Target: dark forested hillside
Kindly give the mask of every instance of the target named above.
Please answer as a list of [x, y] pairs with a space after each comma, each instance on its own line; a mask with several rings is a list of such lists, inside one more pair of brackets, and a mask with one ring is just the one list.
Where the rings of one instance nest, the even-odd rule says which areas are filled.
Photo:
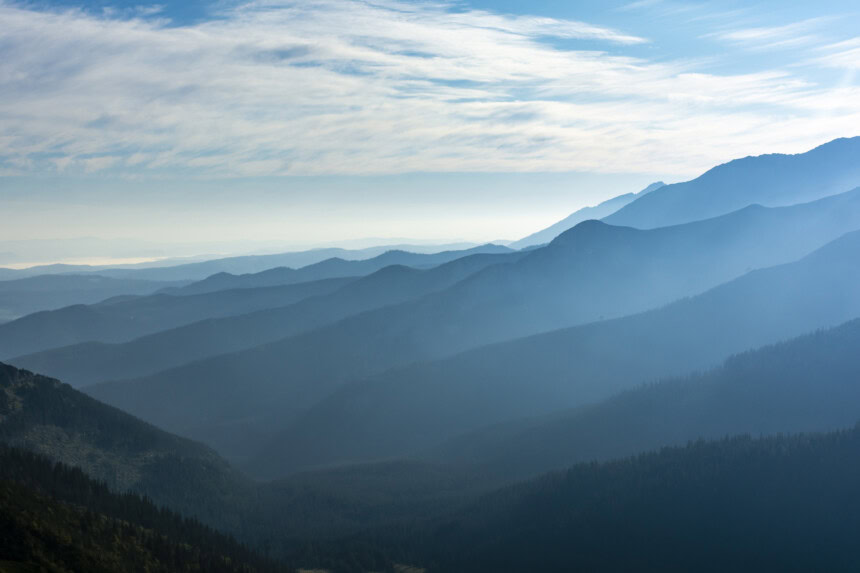
[[860, 569], [860, 546], [855, 542], [860, 526], [860, 429], [821, 436], [760, 439], [734, 438], [716, 442], [699, 442], [688, 446], [604, 464], [585, 464], [494, 493], [448, 518], [433, 520], [430, 525], [400, 528], [371, 542], [427, 567], [430, 572], [455, 573], [545, 571], [641, 572], [810, 571], [846, 572]]
[[604, 219], [610, 224], [632, 226], [638, 228], [653, 228], [709, 218], [733, 211], [753, 203], [771, 206], [787, 205], [809, 201], [851, 189], [860, 184], [860, 136], [835, 140], [805, 153], [794, 155], [771, 154], [740, 159], [715, 167], [694, 180], [665, 186], [636, 200]]
[[120, 571], [227, 573], [286, 572], [288, 568], [263, 559], [232, 539], [177, 514], [157, 507], [147, 500], [133, 494], [114, 494], [104, 484], [92, 480], [81, 471], [34, 454], [0, 445], [0, 571], [17, 572], [21, 571], [112, 573]]
[[619, 391], [648, 381], [714, 367], [731, 354], [842, 323], [860, 315], [860, 232], [839, 239], [799, 262], [754, 272], [705, 293], [650, 312], [549, 333], [470, 351], [445, 360], [409, 366], [347, 386], [319, 403], [276, 436], [249, 468], [261, 475], [274, 476], [312, 465], [385, 458], [413, 453], [464, 432], [517, 417], [537, 415], [604, 399]]
[[0, 363], [0, 442], [40, 453], [51, 459], [79, 467], [88, 474], [107, 483], [111, 488], [121, 491], [128, 489], [145, 494], [159, 503], [211, 521], [225, 521], [222, 507], [248, 495], [250, 483], [207, 447], [167, 433], [114, 408], [103, 404], [55, 380]]

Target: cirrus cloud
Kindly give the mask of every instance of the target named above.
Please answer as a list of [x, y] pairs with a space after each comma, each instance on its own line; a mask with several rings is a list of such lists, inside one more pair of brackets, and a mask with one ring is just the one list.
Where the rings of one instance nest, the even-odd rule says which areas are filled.
[[827, 88], [784, 69], [720, 76], [699, 70], [695, 61], [652, 61], [624, 53], [649, 40], [585, 22], [457, 9], [442, 3], [343, 0], [257, 1], [231, 7], [211, 21], [179, 27], [142, 17], [122, 18], [71, 11], [38, 11], [0, 0], [0, 167], [6, 173], [111, 171], [131, 175], [169, 173], [210, 176], [357, 174], [427, 171], [565, 171], [694, 173], [726, 157], [763, 150], [797, 151], [831, 138], [860, 131], [860, 91], [854, 85]]

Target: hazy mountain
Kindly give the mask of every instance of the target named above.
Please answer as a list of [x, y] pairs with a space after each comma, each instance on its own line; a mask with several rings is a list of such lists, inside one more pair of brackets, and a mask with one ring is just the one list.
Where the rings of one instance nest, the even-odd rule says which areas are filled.
[[131, 279], [117, 279], [96, 275], [41, 275], [17, 280], [0, 281], [0, 320], [9, 321], [34, 312], [55, 309], [76, 304], [92, 304], [117, 295], [144, 295], [156, 292], [161, 289], [182, 283], [159, 282]]
[[754, 272], [695, 297], [642, 314], [590, 324], [474, 350], [444, 360], [402, 368], [344, 387], [306, 412], [274, 439], [248, 467], [257, 475], [276, 476], [308, 466], [405, 456], [486, 425], [595, 402], [644, 382], [713, 367], [732, 354], [860, 317], [860, 231], [839, 239], [798, 262]]
[[[277, 267], [299, 268], [332, 258], [340, 258], [346, 260], [361, 260], [374, 257], [391, 250], [400, 250], [415, 253], [436, 253], [444, 251], [471, 249], [474, 245], [465, 242], [439, 245], [393, 244], [356, 249], [336, 248], [322, 248], [273, 254], [247, 255], [224, 257], [202, 255], [191, 258], [168, 259], [140, 263], [109, 265], [95, 265], [57, 264], [39, 265], [23, 269], [0, 268], [0, 281], [46, 274], [95, 274], [115, 278], [162, 281], [197, 281], [221, 272], [237, 274], [254, 273]], [[78, 259], [93, 255], [93, 249], [79, 253]], [[56, 254], [57, 249], [52, 248], [47, 252]]]
[[595, 206], [579, 209], [564, 219], [546, 228], [510, 244], [509, 246], [516, 249], [520, 249], [550, 242], [563, 232], [586, 220], [601, 219], [616, 212], [622, 207], [640, 197], [665, 185], [663, 182], [656, 182], [637, 193], [629, 193], [609, 199]]
[[192, 515], [202, 515], [209, 518], [208, 510], [229, 500], [249, 488], [249, 483], [214, 452], [205, 446], [167, 433], [114, 408], [101, 403], [58, 381], [0, 363], [0, 443], [36, 452], [54, 460], [78, 467], [94, 478], [104, 481], [115, 491], [130, 490], [145, 494], [153, 500]]
[[860, 553], [855, 536], [860, 527], [860, 495], [856, 486], [860, 476], [860, 429], [819, 436], [784, 437], [755, 440], [745, 437], [705, 442], [605, 464], [584, 464], [490, 494], [452, 515], [417, 525], [404, 524], [367, 537], [368, 543], [440, 572], [496, 572], [640, 571], [653, 572], [792, 571], [856, 571], [860, 566]]
[[509, 247], [489, 244], [465, 250], [425, 254], [394, 250], [388, 251], [367, 260], [346, 260], [339, 258], [332, 258], [297, 269], [281, 267], [268, 269], [259, 273], [239, 275], [220, 273], [181, 288], [173, 289], [167, 292], [180, 295], [197, 294], [220, 290], [242, 288], [254, 288], [297, 283], [331, 278], [353, 276], [364, 276], [391, 265], [400, 265], [418, 268], [428, 268], [474, 254], [497, 254], [513, 252]]
[[736, 434], [756, 435], [834, 430], [854, 425], [860, 417], [860, 319], [841, 326], [731, 357], [722, 366], [706, 373], [669, 380], [631, 390], [599, 404], [535, 419], [486, 428], [454, 440], [431, 454], [431, 459], [482, 466], [483, 471], [497, 476], [522, 477], [564, 467], [580, 461], [617, 458], [670, 445], [681, 445], [698, 438], [715, 438]]
[[264, 310], [239, 316], [206, 320], [147, 336], [121, 344], [84, 343], [11, 359], [13, 363], [61, 378], [74, 385], [89, 384], [106, 380], [142, 376], [211, 356], [253, 347], [335, 322], [348, 316], [387, 305], [398, 303], [444, 288], [489, 265], [520, 258], [522, 254], [514, 252], [503, 255], [480, 254], [464, 257], [428, 270], [421, 270], [400, 266], [390, 266], [362, 279], [354, 281], [330, 295], [311, 297], [290, 306]]
[[636, 200], [604, 219], [607, 223], [642, 228], [653, 228], [709, 218], [733, 211], [754, 203], [770, 206], [778, 206], [811, 201], [825, 196], [855, 188], [860, 184], [860, 136], [848, 139], [838, 139], [802, 154], [794, 155], [773, 154], [740, 159], [715, 167], [692, 181], [667, 185]]
[[[842, 227], [857, 228], [860, 191], [808, 205], [780, 209], [750, 208], [718, 219], [650, 231], [614, 227], [595, 221], [584, 223], [558, 237], [550, 246], [522, 254], [517, 262], [489, 266], [447, 289], [410, 302], [354, 316], [326, 327], [243, 352], [211, 358], [137, 380], [110, 384], [87, 389], [95, 396], [175, 432], [207, 442], [229, 457], [250, 452], [247, 442], [254, 442], [347, 383], [419, 360], [440, 358], [472, 347], [580, 323], [642, 311], [706, 289], [768, 262], [778, 262], [799, 256]], [[15, 362], [72, 380], [81, 380], [79, 366], [98, 363], [78, 350], [25, 357]], [[117, 357], [112, 361], [126, 368], [130, 360]], [[61, 357], [67, 365], [63, 371], [55, 370]], [[175, 349], [189, 344], [176, 339]]]
[[265, 309], [285, 306], [315, 295], [330, 293], [351, 282], [353, 278], [340, 278], [290, 285], [252, 289], [238, 289], [178, 297], [164, 294], [156, 294], [140, 297], [115, 297], [94, 305], [78, 305], [32, 314], [0, 326], [0, 356], [5, 358], [88, 341], [117, 343], [131, 340], [144, 335], [173, 328], [205, 319], [237, 315]]

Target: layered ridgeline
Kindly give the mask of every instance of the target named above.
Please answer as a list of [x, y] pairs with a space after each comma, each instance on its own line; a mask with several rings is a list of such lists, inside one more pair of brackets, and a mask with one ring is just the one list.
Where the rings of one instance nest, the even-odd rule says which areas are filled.
[[405, 244], [377, 246], [359, 249], [331, 248], [321, 248], [272, 254], [244, 255], [216, 258], [204, 256], [194, 257], [195, 260], [183, 259], [165, 259], [141, 263], [117, 265], [91, 265], [59, 264], [39, 265], [22, 269], [0, 268], [0, 280], [10, 280], [41, 275], [75, 274], [86, 275], [98, 275], [111, 278], [151, 281], [180, 281], [184, 282], [199, 281], [218, 273], [241, 274], [257, 273], [277, 267], [301, 268], [330, 259], [353, 261], [369, 259], [393, 250], [419, 254], [431, 254], [446, 251], [461, 251], [474, 248], [473, 244], [458, 243], [442, 245], [427, 245]]
[[314, 295], [328, 294], [351, 282], [354, 278], [339, 278], [280, 286], [249, 289], [237, 289], [178, 297], [161, 293], [140, 297], [115, 297], [93, 305], [75, 305], [51, 311], [38, 312], [0, 326], [0, 357], [7, 358], [87, 341], [117, 343], [131, 340], [152, 333], [207, 319], [238, 315], [289, 305]]
[[609, 199], [591, 207], [585, 207], [576, 211], [564, 219], [548, 227], [512, 243], [508, 246], [513, 248], [520, 249], [548, 243], [567, 230], [586, 220], [598, 220], [613, 214], [621, 208], [638, 198], [665, 185], [663, 182], [656, 182], [637, 193], [629, 193]]
[[[233, 503], [229, 512], [245, 523], [238, 527], [246, 541], [271, 547], [272, 551], [290, 558], [290, 562], [313, 565], [352, 564], [342, 570], [380, 570], [365, 563], [381, 564], [395, 558], [421, 564], [439, 564], [434, 552], [414, 552], [388, 540], [380, 547], [367, 547], [345, 540], [321, 546], [312, 540], [310, 551], [302, 540], [329, 539], [340, 533], [352, 536], [363, 528], [384, 526], [393, 519], [413, 523], [435, 514], [449, 512], [500, 479], [511, 479], [503, 466], [524, 463], [517, 439], [511, 441], [511, 458], [500, 465], [478, 458], [481, 468], [464, 471], [454, 466], [436, 466], [401, 463], [354, 467], [307, 475], [258, 488], [255, 496], [259, 503]], [[851, 404], [860, 404], [854, 397], [860, 359], [854, 351], [860, 341], [860, 327], [856, 322], [834, 330], [802, 338], [787, 345], [764, 349], [728, 362], [729, 373], [714, 372], [716, 384], [730, 383], [734, 390], [724, 388], [709, 392], [711, 403], [722, 404], [713, 415], [730, 421], [722, 425], [728, 434], [745, 427], [742, 423], [734, 427], [730, 420], [741, 420], [763, 403], [772, 402], [771, 421], [783, 414], [787, 422], [767, 426], [772, 430], [792, 430], [806, 418], [815, 420], [835, 412], [834, 423], [851, 417]], [[569, 441], [575, 458], [580, 447], [588, 446], [589, 432], [600, 431], [602, 425], [557, 438]], [[200, 479], [197, 473], [172, 472], [167, 478], [173, 488], [182, 481]], [[103, 417], [111, 408], [90, 411], [89, 421], [109, 428]], [[753, 367], [741, 380], [734, 380], [737, 359]], [[32, 411], [30, 421], [44, 415], [45, 408], [32, 400], [25, 403]], [[454, 514], [456, 520], [482, 515], [474, 506]], [[678, 409], [696, 401], [685, 400], [681, 388], [666, 390], [679, 393]], [[115, 467], [123, 467], [125, 462], [118, 456], [109, 462]], [[200, 503], [223, 506], [224, 501], [214, 498]], [[790, 355], [791, 359], [784, 367], [775, 361]], [[744, 391], [748, 384], [759, 384], [758, 390]], [[786, 400], [785, 396], [795, 391], [798, 397]], [[619, 431], [611, 419], [606, 426]], [[605, 409], [623, 397], [606, 402]], [[481, 447], [491, 457], [492, 447]], [[612, 436], [603, 435], [611, 448]], [[785, 379], [792, 389], [780, 387]], [[446, 565], [432, 570], [449, 571]], [[618, 415], [629, 416], [630, 408]], [[631, 433], [641, 430], [634, 424]], [[452, 518], [438, 517], [442, 523]], [[66, 386], [65, 392], [77, 394]], [[693, 379], [693, 396], [697, 385]]]
[[181, 516], [158, 507], [134, 494], [112, 493], [102, 482], [94, 481], [81, 471], [28, 452], [0, 445], [0, 571], [13, 573], [39, 571], [59, 573], [69, 571], [93, 573], [113, 573], [117, 571], [146, 571], [154, 573], [172, 573], [178, 571], [204, 571], [218, 573], [288, 572], [292, 570], [262, 558], [228, 537]]
[[785, 433], [829, 431], [853, 426], [860, 418], [860, 319], [840, 326], [733, 356], [719, 367], [705, 373], [689, 375], [639, 387], [595, 405], [535, 418], [498, 424], [458, 437], [426, 454], [427, 459], [482, 467], [483, 473], [506, 478], [524, 477], [567, 466], [577, 462], [618, 458], [670, 445], [681, 445], [700, 438], [717, 438], [737, 434], [763, 435]]
[[0, 323], [13, 320], [37, 311], [54, 309], [77, 304], [89, 304], [120, 295], [146, 295], [168, 287], [181, 286], [185, 283], [160, 282], [145, 280], [111, 278], [97, 275], [45, 275], [13, 280], [0, 280]]
[[733, 211], [753, 203], [769, 206], [780, 206], [810, 201], [857, 187], [860, 183], [860, 136], [848, 139], [837, 139], [803, 154], [793, 155], [774, 154], [743, 158], [716, 167], [694, 180], [664, 186], [634, 201], [604, 219], [607, 223], [646, 229], [710, 218]]
[[332, 278], [352, 276], [364, 276], [389, 266], [398, 265], [416, 268], [431, 268], [467, 256], [481, 254], [497, 254], [512, 253], [512, 249], [500, 245], [488, 244], [469, 249], [446, 251], [435, 253], [416, 253], [399, 250], [390, 250], [367, 260], [346, 260], [339, 258], [332, 258], [297, 269], [282, 267], [271, 268], [257, 273], [238, 275], [227, 273], [219, 273], [181, 288], [173, 289], [167, 292], [180, 295], [197, 294], [229, 289], [267, 287]]
[[[295, 304], [222, 319], [209, 319], [144, 337], [122, 344], [83, 343], [13, 359], [13, 363], [58, 377], [76, 386], [107, 380], [145, 375], [207, 357], [252, 347], [329, 324], [358, 313], [405, 301], [446, 288], [481, 269], [500, 262], [517, 260], [524, 254], [515, 252], [507, 254], [480, 254], [467, 256], [428, 270], [422, 270], [399, 266], [390, 266], [359, 280], [353, 281], [332, 293], [307, 298]], [[239, 296], [255, 296], [256, 289], [237, 289]]]
[[704, 293], [646, 313], [581, 326], [469, 351], [445, 360], [413, 365], [346, 386], [307, 411], [269, 442], [269, 446], [247, 467], [257, 475], [276, 476], [310, 466], [381, 459], [413, 454], [464, 432], [519, 417], [531, 416], [594, 402], [644, 382], [716, 366], [729, 355], [822, 328], [835, 325], [860, 316], [860, 231], [839, 239], [797, 262], [754, 272]]
[[605, 464], [585, 464], [492, 494], [449, 517], [413, 527], [402, 526], [372, 537], [367, 543], [426, 567], [429, 572], [566, 572], [570, 571], [717, 572], [731, 571], [796, 572], [813, 571], [848, 572], [860, 569], [860, 548], [855, 540], [860, 524], [860, 429], [826, 435], [763, 439], [735, 438], [709, 443], [704, 442]]
[[[0, 357], [7, 358], [82, 342], [120, 342], [205, 319], [236, 315], [269, 308], [283, 307], [315, 294], [325, 294], [349, 282], [348, 277], [364, 276], [394, 263], [417, 268], [427, 268], [474, 254], [508, 253], [510, 249], [493, 245], [486, 245], [472, 249], [426, 254], [401, 251], [387, 251], [368, 260], [354, 261], [339, 259], [330, 259], [298, 269], [274, 268], [256, 274], [238, 275], [220, 273], [181, 288], [160, 288], [159, 294], [137, 300], [121, 297], [87, 308], [76, 306], [59, 309], [55, 312], [39, 312], [12, 323], [0, 326]], [[74, 277], [46, 276], [24, 281], [0, 282], [0, 294], [5, 285], [36, 280], [61, 285], [71, 279], [94, 282], [100, 277], [88, 276]], [[87, 302], [101, 301], [108, 296], [90, 297]], [[120, 284], [134, 282], [106, 279]], [[121, 294], [136, 294], [132, 290]], [[147, 293], [157, 290], [153, 286]]]
[[249, 496], [251, 484], [209, 448], [160, 430], [125, 413], [97, 401], [58, 381], [0, 363], [0, 443], [36, 452], [56, 461], [79, 467], [89, 475], [104, 482], [115, 491], [131, 490], [189, 515], [196, 515], [210, 522], [226, 523], [231, 515], [223, 509]]
[[[592, 220], [563, 234], [548, 246], [523, 254], [517, 262], [489, 266], [447, 289], [407, 303], [357, 315], [332, 325], [240, 353], [216, 357], [129, 382], [113, 383], [88, 389], [93, 395], [161, 426], [216, 446], [222, 453], [247, 452], [265, 435], [344, 384], [419, 360], [438, 358], [479, 345], [571, 325], [641, 311], [705, 289], [767, 263], [794, 259], [840, 231], [860, 225], [860, 190], [805, 205], [772, 209], [752, 207], [712, 220], [648, 231], [614, 227]], [[76, 364], [98, 364], [78, 351], [67, 355], [69, 369], [59, 373], [45, 355], [16, 359], [16, 363], [74, 379]], [[221, 436], [241, 440], [228, 446]], [[129, 364], [129, 359], [115, 360], [116, 365]]]

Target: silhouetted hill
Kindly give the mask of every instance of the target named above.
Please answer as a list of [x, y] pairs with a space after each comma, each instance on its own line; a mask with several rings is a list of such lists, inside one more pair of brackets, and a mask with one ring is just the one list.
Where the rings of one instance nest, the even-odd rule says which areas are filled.
[[[345, 384], [420, 360], [436, 359], [477, 346], [598, 319], [622, 316], [665, 304], [685, 295], [697, 293], [765, 263], [793, 259], [845, 224], [856, 229], [859, 191], [809, 205], [780, 209], [750, 208], [721, 218], [682, 226], [646, 231], [611, 226], [594, 221], [584, 223], [558, 237], [550, 246], [522, 254], [517, 262], [489, 266], [445, 290], [409, 302], [364, 313], [323, 328], [243, 352], [215, 357], [132, 381], [113, 383], [87, 389], [97, 397], [171, 430], [216, 446], [223, 453], [228, 453], [225, 438], [242, 440], [229, 448], [231, 459], [236, 451], [244, 455], [271, 431]], [[57, 375], [47, 362], [31, 363], [22, 358], [21, 363]]]
[[761, 572], [856, 571], [860, 566], [860, 549], [855, 536], [860, 527], [860, 494], [856, 486], [860, 476], [860, 430], [825, 435], [753, 439], [742, 437], [692, 445], [605, 464], [584, 464], [491, 494], [449, 517], [433, 520], [422, 526], [403, 525], [369, 539], [370, 543], [426, 566], [430, 572], [550, 572], [587, 571], [700, 572], [753, 571]]
[[95, 275], [42, 275], [21, 279], [0, 281], [0, 320], [9, 321], [37, 311], [50, 310], [76, 304], [92, 304], [117, 295], [146, 295], [167, 287], [184, 284], [130, 279], [118, 279]]
[[691, 440], [738, 434], [757, 435], [835, 430], [853, 425], [860, 416], [860, 321], [855, 320], [841, 326], [734, 356], [712, 371], [647, 385], [624, 393], [599, 404], [541, 418], [486, 428], [454, 440], [431, 454], [430, 458], [455, 463], [480, 465], [483, 472], [498, 476], [523, 477], [568, 466], [576, 462], [617, 458], [670, 445], [681, 445]]
[[332, 258], [297, 269], [280, 267], [267, 270], [253, 274], [235, 275], [223, 272], [183, 287], [166, 291], [172, 294], [197, 294], [219, 290], [273, 286], [341, 277], [364, 276], [391, 265], [399, 265], [418, 268], [428, 268], [474, 254], [500, 254], [512, 252], [508, 247], [489, 244], [465, 250], [427, 254], [393, 250], [365, 260], [346, 260], [339, 258]]
[[715, 167], [696, 179], [688, 182], [667, 185], [638, 199], [604, 219], [607, 223], [642, 228], [652, 228], [710, 218], [756, 203], [768, 206], [779, 206], [805, 202], [852, 189], [860, 185], [860, 136], [848, 139], [837, 139], [803, 154], [793, 155], [765, 155], [740, 159]]
[[441, 361], [413, 365], [346, 386], [306, 412], [282, 432], [247, 467], [258, 476], [276, 476], [310, 466], [383, 459], [411, 454], [486, 425], [593, 403], [644, 382], [713, 367], [732, 354], [841, 323], [860, 315], [860, 231], [839, 239], [798, 262], [754, 272], [695, 297], [642, 314], [590, 324], [474, 350]]
[[12, 359], [13, 363], [67, 380], [74, 385], [89, 384], [106, 380], [141, 376], [215, 355], [249, 348], [335, 322], [348, 316], [376, 308], [405, 301], [444, 288], [489, 265], [517, 259], [523, 255], [517, 252], [499, 255], [483, 254], [467, 256], [428, 270], [421, 270], [400, 266], [387, 267], [371, 275], [352, 282], [330, 295], [313, 297], [283, 308], [269, 309], [235, 317], [206, 320], [116, 345], [92, 343], [79, 344]]
[[215, 453], [205, 446], [167, 433], [114, 408], [101, 403], [58, 381], [0, 363], [0, 442], [39, 453], [53, 460], [78, 467], [94, 478], [104, 481], [115, 491], [131, 490], [145, 495], [157, 502], [191, 515], [199, 515], [210, 520], [226, 518], [219, 514], [223, 505], [247, 494], [250, 484]]
[[548, 227], [510, 244], [512, 248], [519, 249], [548, 243], [567, 230], [586, 220], [601, 219], [610, 215], [639, 197], [666, 185], [662, 182], [656, 182], [637, 193], [629, 193], [609, 199], [595, 206], [579, 209], [564, 219]]
[[10, 357], [88, 341], [117, 343], [131, 340], [141, 336], [210, 318], [238, 315], [265, 309], [286, 306], [311, 296], [330, 293], [349, 283], [352, 277], [253, 289], [237, 289], [179, 297], [163, 294], [157, 294], [141, 297], [116, 297], [91, 306], [75, 305], [52, 311], [38, 312], [0, 326], [0, 357]]

